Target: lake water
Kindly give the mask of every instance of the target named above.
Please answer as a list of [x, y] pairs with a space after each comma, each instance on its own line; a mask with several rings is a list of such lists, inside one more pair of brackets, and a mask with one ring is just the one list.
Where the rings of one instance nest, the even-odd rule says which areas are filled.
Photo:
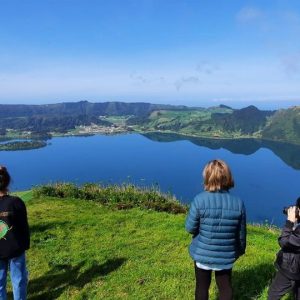
[[235, 179], [236, 187], [230, 192], [239, 196], [244, 200], [247, 209], [248, 221], [253, 222], [266, 222], [281, 225], [284, 220], [282, 213], [283, 206], [293, 204], [300, 195], [300, 147], [276, 143], [251, 140], [232, 141], [195, 139], [185, 140], [175, 135], [151, 134], [144, 136], [136, 134], [126, 134], [128, 135], [53, 138], [47, 147], [34, 150], [7, 152], [0, 152], [0, 164], [7, 166], [13, 178], [11, 190], [23, 190], [39, 184], [60, 181], [71, 181], [77, 183], [91, 182], [114, 183], [131, 182], [141, 185], [158, 185], [162, 191], [174, 193], [180, 201], [187, 203], [191, 201], [196, 194], [202, 190], [202, 169], [208, 161], [217, 158], [225, 160], [231, 167]]

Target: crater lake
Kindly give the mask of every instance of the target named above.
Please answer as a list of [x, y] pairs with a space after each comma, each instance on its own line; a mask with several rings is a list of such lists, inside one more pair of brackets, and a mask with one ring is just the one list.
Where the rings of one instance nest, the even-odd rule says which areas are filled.
[[164, 192], [174, 194], [182, 203], [189, 203], [195, 195], [203, 190], [202, 181], [202, 171], [206, 163], [211, 160], [217, 158], [225, 160], [231, 168], [235, 182], [235, 187], [229, 192], [240, 196], [246, 204], [248, 222], [282, 225], [284, 218], [282, 211], [284, 206], [292, 205], [300, 195], [300, 146], [274, 142], [248, 139], [232, 140], [205, 139], [184, 137], [172, 134], [151, 133], [146, 135], [132, 134], [114, 135], [110, 136], [98, 135], [87, 137], [58, 137], [50, 139], [48, 147], [33, 150], [17, 151], [0, 151], [0, 164], [7, 166], [13, 180], [11, 187], [11, 191], [26, 190], [37, 185], [62, 181], [80, 184], [87, 182], [96, 182], [107, 184], [133, 183], [142, 186], [155, 186]]

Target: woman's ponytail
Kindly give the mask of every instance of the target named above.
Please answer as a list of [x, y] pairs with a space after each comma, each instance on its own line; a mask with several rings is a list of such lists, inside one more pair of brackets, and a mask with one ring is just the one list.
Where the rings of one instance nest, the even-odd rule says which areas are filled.
[[7, 191], [9, 185], [11, 180], [11, 178], [6, 168], [7, 167], [1, 166], [0, 167], [0, 191]]

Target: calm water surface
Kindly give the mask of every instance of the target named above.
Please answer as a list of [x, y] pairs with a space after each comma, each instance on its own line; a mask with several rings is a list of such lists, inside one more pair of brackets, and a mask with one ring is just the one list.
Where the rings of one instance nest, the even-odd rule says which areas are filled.
[[230, 192], [240, 196], [246, 204], [248, 221], [255, 222], [267, 222], [281, 225], [284, 219], [282, 215], [282, 207], [293, 203], [300, 194], [300, 152], [297, 146], [290, 148], [283, 144], [265, 144], [255, 141], [216, 142], [212, 143], [201, 139], [183, 140], [175, 136], [153, 135], [144, 136], [136, 134], [127, 135], [80, 137], [54, 138], [50, 141], [50, 145], [44, 148], [33, 150], [9, 152], [0, 152], [0, 164], [7, 165], [13, 177], [12, 190], [21, 190], [28, 189], [37, 184], [60, 181], [72, 181], [77, 183], [92, 182], [114, 183], [131, 182], [141, 185], [149, 185], [158, 184], [161, 190], [175, 194], [183, 202], [189, 203], [196, 194], [202, 190], [202, 169], [209, 160], [219, 158], [228, 162], [231, 167], [235, 179], [236, 187]]

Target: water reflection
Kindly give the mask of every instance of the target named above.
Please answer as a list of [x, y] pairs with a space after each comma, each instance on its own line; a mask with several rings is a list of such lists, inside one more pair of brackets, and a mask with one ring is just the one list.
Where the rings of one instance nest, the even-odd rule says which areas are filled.
[[236, 139], [232, 140], [228, 139], [218, 139], [200, 138], [184, 136], [175, 134], [157, 133], [148, 133], [143, 135], [151, 140], [161, 142], [170, 142], [182, 140], [187, 140], [199, 146], [205, 147], [216, 150], [222, 148], [226, 149], [233, 153], [238, 154], [250, 155], [254, 153], [261, 148], [265, 148], [269, 149], [283, 161], [288, 165], [297, 170], [300, 170], [300, 146], [296, 145], [279, 142], [269, 141], [257, 139]]

